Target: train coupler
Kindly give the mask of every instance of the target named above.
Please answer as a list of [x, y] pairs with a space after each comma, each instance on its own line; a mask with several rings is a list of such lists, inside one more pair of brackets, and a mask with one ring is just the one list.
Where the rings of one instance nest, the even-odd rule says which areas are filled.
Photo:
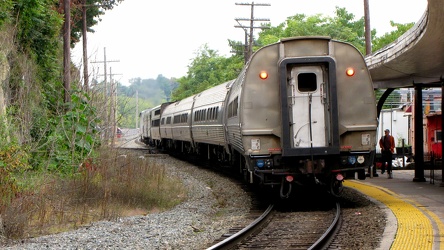
[[[280, 197], [283, 199], [288, 199], [290, 196], [292, 189], [293, 180], [294, 180], [293, 176], [289, 175], [288, 174], [285, 178], [283, 177], [281, 182], [280, 193]], [[286, 189], [285, 195], [284, 193], [284, 189]], [[288, 188], [284, 188], [287, 186], [288, 186]]]

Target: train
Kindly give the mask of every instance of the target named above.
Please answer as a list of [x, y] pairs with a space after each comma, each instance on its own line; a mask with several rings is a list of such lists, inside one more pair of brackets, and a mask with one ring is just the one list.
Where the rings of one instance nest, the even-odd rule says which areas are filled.
[[319, 187], [335, 196], [340, 196], [343, 189], [343, 181], [348, 178], [365, 179], [367, 170], [374, 164], [376, 143], [377, 119], [376, 99], [370, 74], [361, 53], [351, 44], [328, 37], [317, 37], [286, 38], [261, 48], [254, 52], [239, 74], [237, 78], [217, 85], [199, 93], [178, 101], [165, 103], [141, 112], [140, 117], [141, 140], [146, 144], [172, 152], [226, 163], [249, 183], [276, 190], [282, 199], [289, 198], [294, 191], [312, 187]]

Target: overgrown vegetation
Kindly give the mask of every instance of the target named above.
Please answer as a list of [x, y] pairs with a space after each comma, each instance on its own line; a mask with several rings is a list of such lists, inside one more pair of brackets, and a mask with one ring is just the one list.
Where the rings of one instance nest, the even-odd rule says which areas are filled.
[[153, 211], [162, 211], [170, 208], [178, 204], [186, 198], [186, 191], [179, 180], [167, 177], [161, 159], [148, 157], [128, 152], [118, 152], [113, 150], [105, 149], [99, 152], [101, 158], [91, 159], [86, 159], [76, 172], [69, 179], [54, 173], [49, 175], [47, 173], [37, 172], [15, 174], [14, 176], [21, 187], [9, 204], [1, 210], [6, 237], [13, 238], [31, 237], [70, 230], [97, 220], [104, 219], [112, 220], [124, 216], [148, 214]]

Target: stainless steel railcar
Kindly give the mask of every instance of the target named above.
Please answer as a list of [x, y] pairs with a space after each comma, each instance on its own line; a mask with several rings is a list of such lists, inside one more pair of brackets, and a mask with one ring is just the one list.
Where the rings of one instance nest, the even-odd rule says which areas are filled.
[[228, 97], [228, 109], [233, 106], [233, 111], [228, 111], [226, 123], [228, 139], [228, 144], [246, 160], [244, 168], [251, 182], [257, 177], [262, 184], [281, 186], [281, 196], [287, 196], [294, 183], [325, 183], [332, 193], [337, 194], [341, 191], [343, 178], [358, 173], [359, 178], [365, 178], [365, 171], [373, 162], [377, 124], [376, 105], [372, 82], [364, 60], [359, 51], [350, 44], [322, 37], [287, 38], [258, 50], [253, 56], [233, 85]]
[[147, 109], [140, 112], [139, 115], [140, 140], [145, 143], [148, 144], [149, 144], [149, 140], [152, 138], [151, 133], [151, 123], [149, 122], [150, 118], [150, 111], [153, 109], [151, 108], [152, 109]]
[[[372, 82], [363, 57], [352, 45], [325, 37], [300, 37], [285, 39], [262, 48], [255, 52], [238, 77], [232, 82], [223, 85], [226, 89], [220, 93], [221, 85], [213, 88], [177, 103], [170, 104], [161, 115], [164, 118], [185, 114], [191, 118], [184, 123], [172, 123], [170, 128], [182, 131], [187, 136], [171, 136], [162, 130], [160, 136], [172, 145], [188, 153], [196, 153], [212, 159], [217, 154], [219, 159], [228, 161], [242, 172], [246, 180], [250, 182], [279, 188], [281, 197], [288, 197], [295, 186], [314, 185], [319, 184], [335, 195], [341, 194], [343, 178], [357, 175], [361, 179], [365, 178], [365, 170], [373, 164], [377, 124], [376, 105]], [[223, 142], [221, 136], [210, 136], [210, 133], [220, 133], [204, 129], [209, 126], [223, 127]], [[215, 92], [220, 92], [215, 105], [205, 104], [202, 98], [214, 97]], [[218, 119], [210, 121], [208, 112], [216, 106]], [[171, 111], [177, 107], [181, 107], [179, 111]]]
[[141, 123], [140, 126], [141, 140], [146, 144], [153, 146], [160, 146], [161, 139], [162, 139], [160, 131], [161, 115], [163, 111], [171, 102], [167, 102], [149, 109], [144, 110], [139, 114]]

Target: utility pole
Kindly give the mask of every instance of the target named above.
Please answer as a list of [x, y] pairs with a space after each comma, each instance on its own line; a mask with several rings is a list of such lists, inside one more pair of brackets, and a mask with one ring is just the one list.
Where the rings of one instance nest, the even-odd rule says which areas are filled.
[[86, 1], [88, 0], [83, 0], [82, 13], [82, 31], [83, 51], [83, 59], [84, 87], [84, 91], [88, 92], [89, 88], [88, 83], [89, 85], [88, 65], [87, 43], [87, 15], [86, 9], [87, 11]]
[[[110, 114], [106, 114], [106, 111], [105, 114], [105, 127], [110, 127], [110, 123], [112, 122], [111, 116], [112, 112], [111, 105], [112, 107], [112, 86], [110, 89], [109, 94], [111, 97], [108, 98], [107, 76], [107, 63], [116, 62], [120, 62], [119, 60], [115, 60], [109, 61], [106, 58], [106, 48], [104, 48], [104, 60], [102, 61], [95, 61], [91, 63], [103, 63], [104, 65], [104, 90], [105, 106], [106, 108], [106, 104], [110, 105]], [[105, 138], [109, 138], [108, 129], [106, 129], [105, 132]], [[115, 131], [110, 134], [114, 136]], [[111, 100], [108, 104], [108, 102], [109, 98]]]
[[89, 5], [87, 4], [87, 0], [83, 0], [82, 9], [82, 27], [83, 57], [83, 64], [84, 84], [83, 86], [86, 93], [89, 89], [89, 82], [88, 63], [87, 42], [87, 7], [102, 7], [105, 5]]
[[113, 76], [116, 75], [122, 75], [120, 74], [114, 74], [112, 73], [112, 69], [110, 66], [110, 98], [109, 115], [109, 119], [111, 123], [112, 131], [112, 135], [111, 133], [112, 139], [112, 144], [114, 147], [117, 128], [117, 83], [114, 81]]
[[70, 0], [64, 0], [64, 31], [63, 38], [64, 42], [63, 46], [64, 60], [64, 72], [63, 76], [64, 88], [64, 101], [65, 103], [69, 103], [71, 102], [70, 91], [70, 76], [71, 78], [70, 71], [70, 41], [71, 27], [70, 23], [71, 19], [70, 12]]
[[369, 4], [369, 0], [364, 0], [364, 12], [365, 30], [365, 39], [366, 51], [366, 55], [370, 55], [372, 53], [371, 34], [370, 23]]
[[138, 92], [136, 89], [136, 118], [135, 116], [136, 120], [136, 122], [135, 126], [136, 124], [135, 128], [137, 129], [139, 124], [138, 121], [139, 114], [137, 113], [139, 113], [138, 108]]
[[[112, 69], [110, 66], [109, 71], [110, 80], [109, 95], [109, 103], [108, 101], [109, 112], [105, 114], [108, 122], [106, 122], [106, 126], [107, 128], [111, 128], [111, 131], [109, 135], [111, 138], [111, 145], [115, 145], [115, 140], [117, 128], [117, 83], [114, 81], [113, 76], [118, 75], [122, 75], [120, 74], [114, 74], [112, 73]], [[108, 138], [108, 133], [106, 129], [105, 132], [105, 138]], [[106, 106], [105, 109], [106, 111]]]
[[[254, 22], [257, 21], [270, 21], [270, 19], [266, 18], [254, 18], [254, 7], [257, 6], [271, 6], [271, 4], [265, 3], [257, 3], [251, 2], [253, 3], [234, 3], [237, 5], [251, 6], [251, 13], [250, 18], [235, 18], [236, 22], [240, 25], [235, 25], [234, 27], [243, 29], [245, 33], [244, 57], [244, 59], [246, 64], [252, 54], [253, 41], [254, 41], [253, 37], [253, 33], [254, 29], [266, 29], [270, 27], [264, 26], [254, 26]], [[249, 21], [249, 26], [245, 26], [240, 23], [240, 21]], [[249, 29], [249, 34], [248, 32]]]
[[114, 117], [115, 112], [112, 112], [116, 109], [114, 108], [113, 95], [113, 80], [112, 76], [113, 76], [112, 72], [112, 68], [110, 66], [110, 94], [109, 113], [109, 120], [111, 123], [112, 132], [111, 134], [112, 140], [111, 144], [113, 147], [115, 143], [116, 131], [117, 128], [116, 124], [115, 115]]
[[102, 61], [94, 61], [90, 63], [103, 63], [104, 65], [104, 95], [106, 96], [108, 95], [107, 84], [107, 63], [116, 62], [121, 62], [118, 60], [107, 60], [106, 57], [106, 47], [104, 47], [104, 60]]

